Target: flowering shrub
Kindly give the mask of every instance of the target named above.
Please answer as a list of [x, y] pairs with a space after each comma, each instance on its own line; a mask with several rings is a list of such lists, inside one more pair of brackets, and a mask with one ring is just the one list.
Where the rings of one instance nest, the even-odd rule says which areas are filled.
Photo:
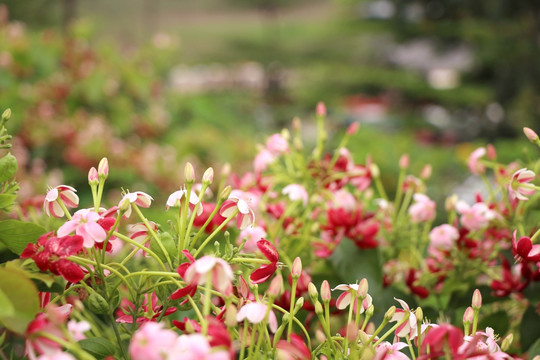
[[[469, 164], [471, 171], [485, 179], [490, 194], [471, 205], [451, 195], [446, 202], [447, 218], [437, 224], [437, 205], [426, 194], [429, 166], [418, 176], [408, 174], [409, 158], [402, 156], [397, 189], [391, 198], [382, 184], [378, 167], [369, 159], [361, 165], [345, 147], [359, 126], [352, 124], [337, 149], [327, 153], [324, 104], [317, 105], [318, 137], [313, 151], [305, 150], [299, 120], [295, 120], [291, 130], [272, 135], [254, 158], [254, 172], [231, 175], [226, 167], [217, 177], [211, 167], [199, 178], [190, 162], [184, 167], [184, 181], [162, 206], [168, 220], [159, 224], [149, 219], [144, 209], [157, 206], [149, 193], [125, 190], [116, 204], [105, 204], [102, 197], [110, 169], [106, 158], [89, 170], [88, 181], [93, 197], [91, 204], [81, 205], [75, 188], [65, 185], [49, 189], [39, 210], [34, 208], [35, 224], [11, 219], [0, 222], [0, 241], [20, 258], [5, 262], [0, 270], [0, 320], [7, 330], [3, 332], [3, 355], [36, 359], [272, 359], [509, 359], [539, 354], [537, 305], [540, 255], [533, 209], [536, 199], [535, 164], [498, 164], [493, 147], [472, 153]], [[16, 185], [12, 180], [15, 171], [2, 172], [2, 211], [9, 211]], [[540, 146], [538, 136], [527, 128], [528, 139]], [[1, 136], [9, 112], [2, 115]], [[11, 170], [16, 161], [8, 155]]]

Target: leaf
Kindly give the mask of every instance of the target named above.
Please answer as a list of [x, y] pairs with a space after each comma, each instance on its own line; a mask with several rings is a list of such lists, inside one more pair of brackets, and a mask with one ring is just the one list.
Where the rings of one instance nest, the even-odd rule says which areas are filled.
[[531, 347], [540, 337], [540, 326], [537, 325], [540, 324], [540, 315], [536, 311], [535, 307], [529, 306], [525, 312], [523, 316], [520, 328], [521, 347], [523, 351]]
[[12, 305], [14, 309], [13, 315], [7, 314], [0, 317], [0, 321], [6, 328], [19, 334], [23, 334], [29, 324], [34, 318], [37, 313], [40, 309], [37, 289], [33, 283], [23, 272], [13, 269], [0, 268], [0, 289], [7, 299]]
[[8, 220], [0, 221], [0, 241], [2, 242], [13, 252], [20, 255], [26, 247], [28, 243], [33, 243], [37, 242], [38, 238], [46, 232], [44, 228], [36, 224], [17, 220]]
[[[167, 252], [171, 260], [177, 257], [176, 253], [177, 251], [176, 245], [173, 239], [171, 234], [167, 232], [159, 234], [160, 241]], [[150, 249], [157, 254], [160, 259], [164, 262], [166, 262], [166, 257], [157, 241], [153, 237], [151, 240]]]
[[82, 348], [84, 350], [92, 355], [98, 359], [103, 359], [108, 356], [114, 356], [116, 347], [108, 340], [104, 338], [94, 337], [96, 338], [89, 338], [81, 340], [78, 343]]
[[0, 194], [0, 210], [7, 211], [9, 211], [12, 205], [13, 205], [16, 198], [16, 195], [14, 194]]
[[10, 300], [0, 288], [0, 318], [9, 317], [9, 316], [13, 316], [15, 312], [15, 309], [13, 305]]
[[15, 157], [10, 153], [8, 153], [8, 154], [1, 158], [0, 159], [0, 182], [4, 182], [9, 180], [10, 179], [14, 176], [17, 170], [17, 161]]
[[536, 356], [540, 355], [540, 338], [527, 350], [527, 354], [529, 359], [533, 359]]
[[490, 327], [494, 329], [495, 334], [498, 334], [502, 336], [507, 333], [510, 325], [508, 314], [506, 311], [500, 311], [493, 313], [481, 318], [478, 325], [478, 329], [486, 329], [486, 327]]

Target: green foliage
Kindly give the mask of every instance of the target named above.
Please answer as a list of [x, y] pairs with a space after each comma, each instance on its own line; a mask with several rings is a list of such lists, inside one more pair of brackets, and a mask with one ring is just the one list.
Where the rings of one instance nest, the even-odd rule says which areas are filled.
[[30, 243], [35, 243], [39, 237], [47, 231], [41, 226], [33, 223], [10, 219], [6, 220], [0, 221], [0, 241], [3, 243], [13, 252], [20, 255], [25, 248]]
[[13, 268], [0, 268], [0, 307], [2, 310], [0, 314], [0, 321], [6, 328], [19, 334], [24, 334], [28, 325], [34, 318], [40, 308], [39, 303], [37, 289], [31, 280], [29, 280], [25, 273]]
[[103, 338], [93, 337], [94, 338], [89, 338], [81, 340], [78, 343], [84, 351], [86, 351], [97, 359], [103, 359], [107, 357], [107, 356], [111, 356], [115, 355], [115, 346], [107, 339]]

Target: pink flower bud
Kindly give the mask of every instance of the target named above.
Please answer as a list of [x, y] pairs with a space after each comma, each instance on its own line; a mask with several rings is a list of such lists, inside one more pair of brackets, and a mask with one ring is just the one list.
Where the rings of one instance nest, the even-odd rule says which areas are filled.
[[93, 167], [89, 170], [88, 177], [88, 181], [90, 185], [94, 185], [99, 183], [99, 181], [98, 172], [95, 167]]
[[193, 183], [195, 179], [195, 174], [193, 166], [190, 162], [187, 162], [185, 166], [184, 173], [184, 175], [186, 183]]
[[322, 102], [318, 102], [316, 109], [316, 114], [319, 116], [326, 116], [327, 112], [325, 104]]
[[293, 262], [291, 270], [291, 276], [294, 278], [298, 279], [300, 276], [302, 272], [302, 263], [300, 257], [296, 257], [294, 261]]
[[98, 166], [98, 173], [100, 177], [104, 177], [105, 179], [108, 175], [109, 173], [109, 167], [108, 160], [105, 156], [104, 158], [102, 158]]
[[536, 132], [531, 129], [527, 127], [524, 127], [523, 130], [524, 133], [528, 139], [532, 142], [536, 142], [539, 138], [539, 137]]
[[213, 168], [210, 167], [204, 172], [202, 180], [203, 183], [210, 184], [213, 182], [214, 172]]
[[402, 169], [406, 169], [408, 168], [410, 163], [410, 159], [408, 154], [403, 154], [400, 159], [399, 162], [399, 167]]
[[231, 167], [230, 163], [225, 163], [222, 167], [221, 171], [221, 175], [224, 177], [228, 177], [231, 173]]
[[308, 285], [308, 293], [313, 303], [317, 301], [318, 297], [318, 292], [316, 287], [311, 281]]
[[468, 307], [465, 311], [463, 317], [463, 323], [466, 324], [472, 324], [472, 323], [474, 319], [474, 311], [472, 307]]
[[432, 171], [432, 166], [429, 164], [428, 164], [424, 166], [421, 172], [420, 177], [425, 180], [429, 179], [431, 177]]
[[325, 303], [330, 301], [331, 297], [331, 292], [329, 284], [327, 280], [324, 280], [321, 285], [321, 298]]
[[351, 136], [355, 134], [358, 130], [360, 126], [359, 122], [352, 122], [354, 123], [350, 124], [347, 130], [347, 135]]
[[478, 309], [482, 306], [482, 296], [479, 290], [477, 289], [476, 289], [473, 294], [472, 301], [472, 305], [473, 309], [477, 310]]
[[360, 281], [357, 292], [357, 297], [362, 298], [366, 298], [366, 295], [367, 297], [369, 287], [367, 279], [364, 278]]
[[487, 156], [489, 160], [495, 160], [497, 156], [496, 150], [494, 146], [492, 144], [488, 144], [486, 147], [487, 152]]
[[278, 274], [272, 280], [267, 291], [268, 295], [274, 297], [278, 297], [283, 291], [283, 280], [282, 276]]

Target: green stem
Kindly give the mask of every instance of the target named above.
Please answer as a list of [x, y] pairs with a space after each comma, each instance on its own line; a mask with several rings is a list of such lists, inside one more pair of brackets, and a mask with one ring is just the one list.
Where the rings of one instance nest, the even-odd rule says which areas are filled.
[[154, 231], [146, 218], [142, 213], [138, 206], [137, 205], [133, 203], [132, 206], [139, 217], [143, 222], [147, 228], [149, 233], [150, 233], [159, 246], [165, 257], [170, 267], [170, 270], [174, 268], [168, 253], [164, 247], [161, 241], [157, 235]]
[[400, 326], [408, 320], [410, 316], [410, 312], [406, 312], [406, 314], [403, 319], [402, 319], [399, 321], [391, 328], [380, 338], [378, 340], [374, 345], [374, 349], [378, 345], [387, 337], [392, 333]]
[[233, 219], [238, 213], [239, 211], [237, 208], [230, 216], [226, 218], [224, 222], [217, 227], [205, 240], [197, 250], [194, 255], [195, 259], [199, 255], [204, 248], [212, 239], [214, 237]]
[[114, 232], [114, 236], [121, 239], [122, 240], [129, 243], [134, 246], [146, 252], [156, 260], [165, 271], [167, 270], [164, 264], [158, 256], [151, 250], [143, 245], [120, 233], [116, 232]]
[[298, 277], [293, 277], [292, 280], [291, 296], [290, 305], [288, 324], [287, 337], [287, 341], [290, 341], [290, 337], [292, 332], [292, 328], [293, 318], [295, 318], [293, 313], [295, 306], [296, 289], [298, 281]]

